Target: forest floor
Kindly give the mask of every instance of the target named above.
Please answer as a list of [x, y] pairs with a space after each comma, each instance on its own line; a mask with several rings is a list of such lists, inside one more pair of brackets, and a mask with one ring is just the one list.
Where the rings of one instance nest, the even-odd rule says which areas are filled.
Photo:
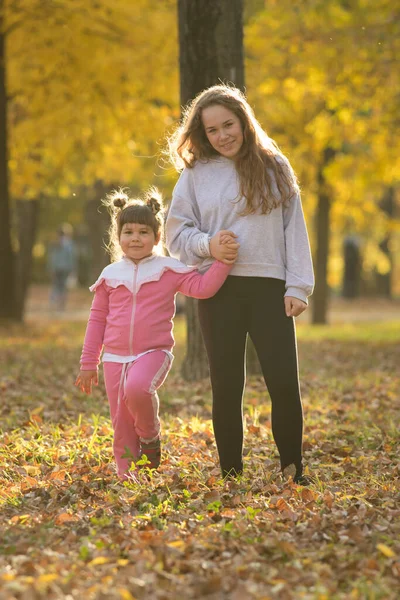
[[184, 318], [176, 318], [176, 359], [170, 376], [160, 393], [163, 434], [163, 462], [158, 472], [143, 473], [138, 484], [120, 484], [115, 475], [112, 456], [112, 432], [102, 378], [92, 397], [87, 397], [74, 387], [90, 297], [86, 292], [71, 293], [69, 310], [60, 318], [47, 312], [47, 296], [31, 296], [26, 324], [0, 328], [0, 600], [62, 599], [67, 600], [175, 600], [179, 598], [201, 600], [278, 600], [396, 599], [400, 585], [400, 470], [399, 463], [400, 317], [395, 304], [373, 313], [360, 318], [361, 303], [349, 313], [342, 308], [334, 326], [312, 326], [299, 321], [298, 334], [305, 422], [304, 451], [307, 470], [316, 480], [308, 489], [280, 479], [276, 449], [272, 438], [269, 401], [262, 380], [256, 377], [249, 379], [245, 396], [245, 474], [237, 481], [224, 482], [220, 479], [211, 421], [211, 395], [208, 381], [189, 384], [180, 379], [179, 368], [184, 352]]

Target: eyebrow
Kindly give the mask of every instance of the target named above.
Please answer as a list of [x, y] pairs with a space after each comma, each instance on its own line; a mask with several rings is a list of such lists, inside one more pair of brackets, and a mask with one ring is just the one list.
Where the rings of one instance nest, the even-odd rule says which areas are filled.
[[[228, 119], [221, 124], [224, 125], [225, 125], [234, 119], [230, 118]], [[216, 127], [215, 125], [211, 125], [207, 127], [206, 126], [206, 130], [212, 129]]]

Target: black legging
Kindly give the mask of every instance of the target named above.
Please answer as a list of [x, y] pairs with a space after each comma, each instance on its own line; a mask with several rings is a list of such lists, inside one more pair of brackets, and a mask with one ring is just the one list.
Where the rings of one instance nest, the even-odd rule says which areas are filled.
[[242, 402], [245, 380], [245, 350], [247, 333], [252, 338], [272, 402], [272, 432], [279, 451], [282, 469], [294, 462], [297, 476], [302, 473], [302, 438], [303, 418], [298, 376], [297, 352], [294, 319], [286, 316], [284, 306], [285, 283], [279, 279], [256, 277], [229, 276], [219, 292], [212, 298], [199, 301], [199, 317], [209, 361], [213, 396], [213, 425], [223, 475], [241, 473], [243, 468], [242, 456], [243, 436]]

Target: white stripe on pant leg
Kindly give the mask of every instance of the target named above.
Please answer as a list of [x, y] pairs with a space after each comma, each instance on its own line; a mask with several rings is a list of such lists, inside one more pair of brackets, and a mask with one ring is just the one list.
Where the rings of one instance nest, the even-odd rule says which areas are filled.
[[120, 381], [118, 391], [118, 398], [117, 403], [118, 407], [120, 405], [121, 395], [121, 389], [123, 389], [123, 393], [125, 393], [125, 379], [127, 367], [126, 363], [122, 365]]
[[159, 408], [159, 398], [157, 392], [154, 392], [151, 397], [153, 409], [154, 419], [154, 424], [156, 428], [157, 426], [158, 432], [157, 436], [161, 435], [160, 434], [160, 429]]
[[159, 435], [159, 429], [158, 406], [159, 408], [158, 396], [156, 390], [158, 382], [164, 378], [165, 374], [168, 370], [171, 360], [170, 356], [166, 354], [166, 356], [160, 368], [157, 372], [152, 381], [150, 385], [149, 390], [151, 397], [154, 419], [154, 425], [158, 432], [156, 436], [150, 439], [146, 438], [140, 438], [141, 441], [145, 443], [149, 443], [154, 441], [158, 439]]
[[149, 392], [152, 394], [154, 393], [157, 387], [157, 384], [160, 379], [162, 379], [165, 373], [168, 369], [170, 361], [170, 358], [167, 354], [160, 368], [157, 372], [152, 381], [149, 388]]

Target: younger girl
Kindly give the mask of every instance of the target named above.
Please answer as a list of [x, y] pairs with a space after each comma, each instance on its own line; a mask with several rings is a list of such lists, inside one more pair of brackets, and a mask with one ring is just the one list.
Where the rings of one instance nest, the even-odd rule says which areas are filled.
[[[309, 244], [296, 177], [288, 161], [260, 126], [244, 96], [237, 88], [218, 84], [200, 93], [187, 109], [182, 124], [170, 141], [171, 157], [178, 169], [184, 167], [174, 191], [166, 226], [167, 246], [172, 255], [204, 271], [218, 260], [223, 260], [220, 242], [240, 241], [240, 256], [222, 288], [212, 299], [199, 301], [199, 317], [209, 361], [213, 396], [213, 424], [223, 475], [242, 473], [242, 455], [243, 433], [242, 401], [245, 379], [244, 363], [246, 338], [249, 334], [255, 346], [272, 402], [272, 431], [279, 451], [282, 473], [293, 476], [295, 482], [306, 484], [302, 462], [302, 438], [303, 418], [299, 387], [296, 344], [293, 318], [305, 310], [314, 283]], [[234, 230], [235, 236], [219, 234], [221, 228]]]
[[164, 381], [170, 369], [173, 357], [171, 353], [174, 343], [172, 332], [175, 309], [175, 294], [179, 291], [194, 298], [208, 298], [215, 294], [224, 282], [236, 258], [238, 243], [220, 249], [224, 263], [216, 261], [204, 276], [175, 259], [157, 255], [155, 249], [161, 239], [162, 225], [161, 197], [154, 189], [143, 201], [130, 199], [122, 192], [113, 193], [108, 199], [112, 219], [110, 238], [113, 259], [122, 253], [122, 257], [105, 268], [91, 289], [95, 294], [88, 322], [81, 358], [81, 368], [75, 384], [89, 395], [93, 384], [98, 384], [97, 370], [103, 345], [104, 377], [114, 431], [113, 449], [119, 476], [126, 479], [132, 460], [136, 461], [143, 453], [147, 456], [152, 468], [159, 467], [161, 451], [158, 389]]

